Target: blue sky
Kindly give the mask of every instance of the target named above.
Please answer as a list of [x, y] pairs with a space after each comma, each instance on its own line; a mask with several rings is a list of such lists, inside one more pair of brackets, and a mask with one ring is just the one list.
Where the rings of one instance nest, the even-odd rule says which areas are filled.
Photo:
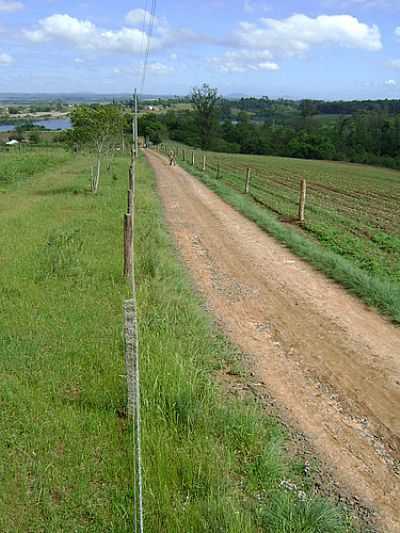
[[[187, 94], [193, 86], [205, 82], [217, 87], [224, 94], [240, 93], [275, 97], [344, 99], [353, 98], [400, 98], [400, 4], [399, 0], [205, 0], [158, 0], [155, 19], [148, 14], [152, 0], [81, 1], [72, 0], [0, 0], [0, 92], [100, 92], [114, 93], [131, 92], [135, 86], [141, 89], [144, 51], [148, 42], [150, 50], [144, 92], [155, 94]], [[153, 38], [149, 40], [148, 30], [150, 19], [153, 24]]]

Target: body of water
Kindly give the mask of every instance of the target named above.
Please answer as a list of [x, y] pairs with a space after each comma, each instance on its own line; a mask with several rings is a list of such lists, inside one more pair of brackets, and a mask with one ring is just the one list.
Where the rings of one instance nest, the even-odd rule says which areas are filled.
[[[42, 126], [49, 130], [55, 131], [60, 130], [71, 129], [71, 122], [69, 118], [61, 118], [57, 119], [46, 119], [42, 120], [32, 121], [33, 125]], [[0, 124], [0, 132], [4, 132], [15, 131], [17, 125], [7, 124]], [[29, 120], [26, 121], [29, 122]]]

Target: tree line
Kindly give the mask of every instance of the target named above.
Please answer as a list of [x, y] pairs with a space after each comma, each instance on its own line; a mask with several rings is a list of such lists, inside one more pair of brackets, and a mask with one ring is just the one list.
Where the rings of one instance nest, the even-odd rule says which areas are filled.
[[[218, 96], [217, 90], [205, 85], [193, 91], [192, 98], [193, 110], [179, 112], [170, 110], [164, 114], [145, 114], [139, 121], [139, 132], [155, 144], [166, 138], [208, 150], [235, 153], [284, 156], [309, 159], [328, 159], [380, 165], [400, 169], [400, 101], [393, 101], [392, 109], [399, 109], [392, 113], [384, 101], [350, 102], [344, 103], [340, 109], [352, 112], [325, 122], [314, 119], [319, 112], [314, 101], [304, 100], [298, 104], [299, 108], [297, 117], [289, 123], [285, 120], [255, 120], [253, 114], [248, 111], [240, 111], [233, 116], [227, 112], [227, 102]], [[263, 102], [273, 102], [265, 99], [242, 99], [242, 100], [262, 107]], [[289, 101], [281, 100], [281, 107], [293, 105]], [[335, 102], [324, 103], [331, 106], [332, 112], [337, 110]]]

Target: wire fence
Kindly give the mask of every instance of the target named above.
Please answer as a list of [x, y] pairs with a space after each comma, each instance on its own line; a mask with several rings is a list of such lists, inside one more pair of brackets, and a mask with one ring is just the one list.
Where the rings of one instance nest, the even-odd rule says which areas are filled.
[[[400, 180], [398, 180], [398, 186], [389, 191], [383, 189], [379, 190], [379, 183], [373, 182], [373, 188], [367, 189], [362, 185], [356, 186], [348, 180], [335, 177], [334, 183], [325, 183], [307, 179], [306, 223], [315, 223], [319, 221], [329, 222], [344, 226], [351, 224], [352, 232], [364, 236], [375, 229], [398, 235], [400, 228], [400, 219], [397, 215], [400, 198]], [[305, 176], [286, 167], [269, 169], [267, 160], [258, 163], [254, 162], [249, 167], [241, 158], [226, 154], [193, 150], [178, 144], [163, 144], [160, 149], [165, 152], [174, 151], [178, 160], [191, 164], [198, 170], [206, 172], [210, 177], [217, 178], [236, 191], [244, 193], [246, 188], [246, 177], [250, 171], [250, 187], [248, 192], [253, 199], [289, 221], [298, 220], [301, 187], [301, 183]]]
[[[275, 158], [208, 152], [175, 143], [166, 143], [159, 146], [163, 153], [175, 153], [177, 159], [234, 190], [247, 196], [276, 214], [281, 221], [302, 227], [308, 234], [339, 254], [354, 260], [365, 270], [400, 280], [400, 218], [397, 213], [400, 197], [400, 178], [391, 171], [358, 166], [342, 168], [338, 162], [332, 171], [332, 162], [313, 162], [311, 167], [304, 166], [309, 162]], [[308, 172], [301, 173], [308, 167]]]
[[133, 423], [133, 441], [134, 467], [133, 492], [134, 499], [133, 503], [134, 533], [143, 533], [144, 528], [143, 503], [142, 456], [141, 445], [141, 407], [140, 384], [140, 359], [138, 325], [136, 294], [134, 241], [135, 237], [135, 220], [136, 180], [138, 151], [137, 138], [137, 112], [133, 120], [133, 141], [131, 149], [131, 161], [129, 169], [127, 199], [127, 211], [124, 216], [123, 233], [124, 250], [123, 273], [129, 287], [130, 297], [124, 303], [124, 331], [125, 351], [128, 397], [128, 415]]

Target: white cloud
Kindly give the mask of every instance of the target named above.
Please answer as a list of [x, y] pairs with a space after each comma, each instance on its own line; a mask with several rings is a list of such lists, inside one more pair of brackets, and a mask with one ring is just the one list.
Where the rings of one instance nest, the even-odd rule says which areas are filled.
[[[81, 20], [66, 14], [55, 14], [39, 21], [37, 28], [24, 31], [25, 37], [34, 43], [41, 43], [49, 41], [62, 41], [70, 44], [80, 49], [85, 50], [139, 54], [143, 52], [143, 48], [147, 45], [149, 37], [143, 30], [135, 27], [124, 27], [114, 30], [103, 29], [98, 27], [89, 20]], [[151, 40], [151, 49], [160, 49], [184, 40], [193, 41], [199, 38], [196, 34], [187, 30], [172, 31], [166, 22], [162, 22], [157, 19], [157, 24], [154, 28], [154, 34]], [[133, 10], [126, 16], [132, 26], [139, 24], [139, 16], [138, 11], [145, 12], [142, 10]]]
[[288, 56], [304, 55], [313, 45], [332, 44], [344, 47], [365, 49], [372, 51], [382, 50], [382, 44], [380, 32], [377, 26], [369, 26], [361, 22], [355, 17], [348, 15], [323, 15], [313, 18], [307, 16], [303, 14], [296, 14], [284, 19], [261, 18], [258, 24], [244, 22], [240, 23], [239, 29], [234, 33], [232, 43], [239, 47], [268, 50], [275, 55]]
[[266, 12], [271, 11], [271, 7], [269, 5], [263, 4], [262, 5], [259, 3], [257, 4], [251, 0], [244, 0], [243, 7], [244, 12], [251, 14], [257, 12], [263, 11]]
[[0, 66], [6, 66], [10, 65], [14, 61], [12, 56], [6, 53], [4, 53], [0, 52]]
[[147, 69], [150, 74], [161, 75], [168, 75], [173, 73], [174, 72], [174, 68], [172, 67], [159, 62], [148, 63]]
[[3, 12], [10, 13], [22, 10], [24, 8], [24, 4], [22, 2], [16, 1], [0, 0], [0, 12]]
[[386, 80], [384, 83], [386, 86], [393, 87], [397, 86], [397, 82], [395, 80], [391, 79], [390, 80]]
[[272, 56], [271, 52], [267, 50], [262, 51], [248, 50], [243, 50], [239, 51], [228, 51], [223, 56], [210, 58], [209, 63], [221, 71], [227, 73], [241, 73], [249, 71], [262, 71], [264, 70], [275, 71], [279, 70], [279, 65], [271, 60]]
[[393, 59], [391, 60], [390, 60], [386, 63], [388, 67], [396, 69], [400, 69], [400, 59]]
[[152, 23], [156, 26], [160, 25], [160, 22], [158, 18], [152, 15], [147, 11], [140, 8], [131, 10], [126, 16], [125, 19], [127, 23], [135, 27], [138, 26], [144, 28], [144, 25]]

